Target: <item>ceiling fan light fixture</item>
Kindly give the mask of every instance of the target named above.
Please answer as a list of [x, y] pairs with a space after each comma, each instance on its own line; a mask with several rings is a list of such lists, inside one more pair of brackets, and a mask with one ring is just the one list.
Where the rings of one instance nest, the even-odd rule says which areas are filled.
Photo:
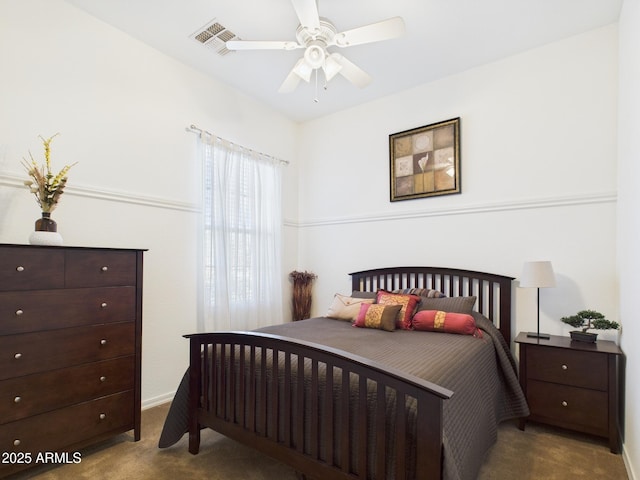
[[325, 63], [322, 67], [327, 81], [330, 81], [333, 77], [339, 73], [343, 66], [334, 58], [333, 54], [326, 57]]
[[323, 44], [322, 46], [319, 42], [311, 44], [307, 47], [304, 54], [304, 58], [309, 66], [313, 69], [321, 68], [325, 62], [326, 54]]
[[313, 69], [306, 61], [304, 57], [299, 59], [295, 66], [294, 66], [293, 70], [299, 77], [309, 83]]

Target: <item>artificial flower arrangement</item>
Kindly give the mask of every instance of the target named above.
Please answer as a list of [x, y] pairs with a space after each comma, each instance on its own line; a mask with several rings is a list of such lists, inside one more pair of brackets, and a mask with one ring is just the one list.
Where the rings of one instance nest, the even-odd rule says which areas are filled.
[[51, 151], [50, 145], [52, 141], [60, 133], [57, 133], [51, 137], [46, 139], [41, 136], [38, 137], [43, 141], [45, 156], [45, 163], [42, 165], [38, 165], [29, 151], [30, 162], [23, 158], [23, 164], [32, 180], [26, 180], [24, 183], [35, 196], [38, 203], [43, 213], [50, 213], [55, 209], [64, 190], [67, 180], [67, 173], [75, 164], [64, 166], [57, 175], [54, 175], [51, 169], [51, 163], [50, 159]]

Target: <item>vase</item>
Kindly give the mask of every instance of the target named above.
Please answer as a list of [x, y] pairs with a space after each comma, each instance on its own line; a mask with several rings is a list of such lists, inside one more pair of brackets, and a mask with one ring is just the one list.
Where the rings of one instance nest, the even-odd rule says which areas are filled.
[[61, 236], [57, 231], [57, 224], [54, 220], [50, 218], [50, 212], [42, 212], [42, 217], [35, 221], [35, 231], [29, 236], [29, 243], [33, 245], [40, 245], [57, 246], [62, 245], [63, 241]]

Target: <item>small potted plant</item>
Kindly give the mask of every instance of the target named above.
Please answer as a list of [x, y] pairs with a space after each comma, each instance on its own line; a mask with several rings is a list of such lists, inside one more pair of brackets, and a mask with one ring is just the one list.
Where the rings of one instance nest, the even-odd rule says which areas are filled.
[[581, 328], [581, 330], [571, 331], [570, 333], [571, 339], [584, 342], [594, 343], [597, 338], [597, 333], [587, 332], [591, 329], [603, 330], [610, 329], [619, 329], [619, 324], [614, 321], [607, 320], [603, 314], [593, 310], [582, 310], [575, 315], [561, 318], [561, 321], [576, 328]]

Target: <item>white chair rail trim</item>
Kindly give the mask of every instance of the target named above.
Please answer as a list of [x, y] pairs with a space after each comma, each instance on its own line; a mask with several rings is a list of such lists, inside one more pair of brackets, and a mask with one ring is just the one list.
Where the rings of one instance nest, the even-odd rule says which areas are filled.
[[[198, 212], [199, 208], [196, 204], [158, 197], [140, 195], [128, 192], [117, 191], [88, 186], [81, 186], [77, 185], [66, 185], [64, 194], [88, 198], [105, 200], [167, 209], [191, 212]], [[23, 182], [27, 178], [14, 175], [0, 173], [0, 185], [23, 189], [27, 192]]]
[[[284, 219], [284, 225], [288, 227], [303, 228], [397, 220], [406, 220], [442, 216], [480, 214], [485, 213], [531, 209], [550, 208], [596, 204], [617, 203], [617, 192], [597, 192], [588, 194], [559, 197], [552, 197], [524, 200], [497, 202], [457, 207], [425, 210], [391, 212], [382, 214], [370, 214], [307, 220]], [[65, 195], [74, 195], [83, 197], [113, 201], [188, 212], [200, 212], [197, 204], [162, 198], [86, 186], [68, 185], [65, 189]], [[24, 177], [0, 172], [0, 185], [24, 189]]]
[[473, 205], [469, 205], [458, 207], [388, 213], [319, 219], [303, 220], [296, 223], [299, 228], [374, 222], [396, 220], [405, 220], [441, 216], [478, 214], [487, 213], [530, 209], [551, 208], [596, 204], [617, 203], [617, 192], [601, 192], [574, 196], [541, 198], [526, 200], [507, 201]]

